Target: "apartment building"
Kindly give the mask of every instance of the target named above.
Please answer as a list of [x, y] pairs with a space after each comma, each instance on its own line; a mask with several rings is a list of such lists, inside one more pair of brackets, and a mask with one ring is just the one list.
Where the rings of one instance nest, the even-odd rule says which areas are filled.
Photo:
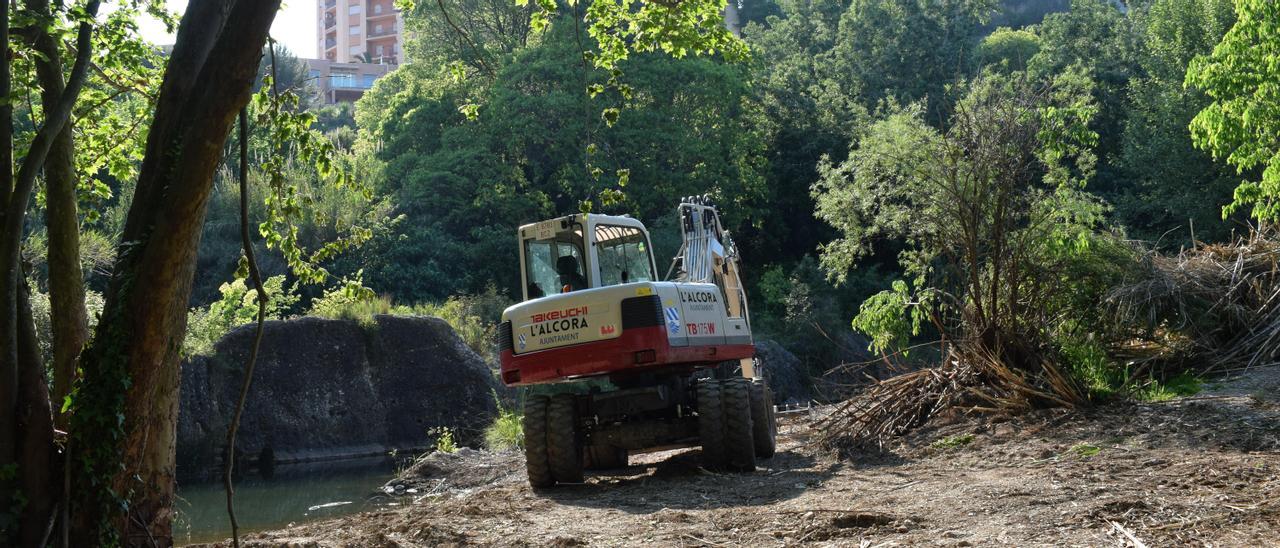
[[363, 63], [396, 65], [403, 61], [403, 17], [392, 0], [317, 0], [317, 58], [337, 63]]

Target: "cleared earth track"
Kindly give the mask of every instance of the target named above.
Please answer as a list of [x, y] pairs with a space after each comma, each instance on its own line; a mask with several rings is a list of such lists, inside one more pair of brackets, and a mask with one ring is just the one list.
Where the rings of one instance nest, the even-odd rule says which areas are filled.
[[[884, 451], [835, 456], [808, 446], [812, 434], [805, 419], [786, 418], [780, 423], [777, 454], [759, 461], [757, 472], [742, 474], [706, 470], [699, 449], [632, 455], [632, 466], [605, 474], [587, 474], [583, 484], [536, 492], [526, 484], [524, 460], [517, 454], [477, 454], [456, 468], [400, 479], [425, 491], [442, 484], [452, 488], [437, 496], [398, 499], [400, 506], [245, 537], [248, 546], [437, 546], [445, 544], [499, 546], [635, 546], [793, 545], [984, 546], [1123, 545], [1126, 530], [1148, 545], [1271, 546], [1280, 535], [1280, 368], [1275, 368], [1275, 382], [1160, 404], [1119, 404], [1092, 410], [1035, 412], [1013, 419], [943, 417], [884, 447]], [[939, 440], [969, 440], [957, 445]]]

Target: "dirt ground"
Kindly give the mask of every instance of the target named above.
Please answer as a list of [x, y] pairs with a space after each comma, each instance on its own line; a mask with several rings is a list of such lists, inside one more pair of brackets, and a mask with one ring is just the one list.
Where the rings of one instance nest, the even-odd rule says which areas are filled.
[[716, 474], [699, 468], [697, 449], [632, 456], [632, 466], [615, 474], [590, 476], [583, 485], [536, 493], [525, 484], [521, 456], [475, 452], [423, 464], [398, 481], [406, 494], [386, 509], [245, 536], [248, 546], [438, 546], [450, 545], [537, 546], [756, 546], [809, 544], [839, 546], [1065, 546], [1148, 545], [1280, 546], [1280, 366], [1214, 384], [1197, 396], [1156, 404], [1118, 404], [1083, 412], [1045, 411], [1013, 419], [956, 417], [938, 419], [879, 452], [838, 457], [809, 447], [810, 420], [789, 418], [781, 428], [780, 452], [752, 475]]

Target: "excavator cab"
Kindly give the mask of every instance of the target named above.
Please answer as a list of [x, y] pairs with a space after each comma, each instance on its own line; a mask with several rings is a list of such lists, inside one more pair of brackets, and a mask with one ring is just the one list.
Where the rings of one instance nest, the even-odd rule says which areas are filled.
[[586, 289], [638, 282], [656, 281], [656, 268], [648, 232], [640, 221], [627, 216], [577, 214], [526, 225], [520, 228], [520, 257], [524, 301]]

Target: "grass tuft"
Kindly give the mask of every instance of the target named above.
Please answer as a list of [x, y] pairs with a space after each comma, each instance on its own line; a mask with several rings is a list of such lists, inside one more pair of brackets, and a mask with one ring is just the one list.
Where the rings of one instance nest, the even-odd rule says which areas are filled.
[[504, 406], [494, 391], [494, 399], [497, 404], [498, 414], [493, 423], [488, 426], [484, 433], [484, 446], [491, 451], [497, 451], [519, 449], [523, 448], [524, 442], [522, 423], [522, 415]]
[[964, 446], [973, 442], [975, 438], [973, 434], [958, 434], [941, 438], [933, 442], [930, 446], [936, 449], [952, 449]]

